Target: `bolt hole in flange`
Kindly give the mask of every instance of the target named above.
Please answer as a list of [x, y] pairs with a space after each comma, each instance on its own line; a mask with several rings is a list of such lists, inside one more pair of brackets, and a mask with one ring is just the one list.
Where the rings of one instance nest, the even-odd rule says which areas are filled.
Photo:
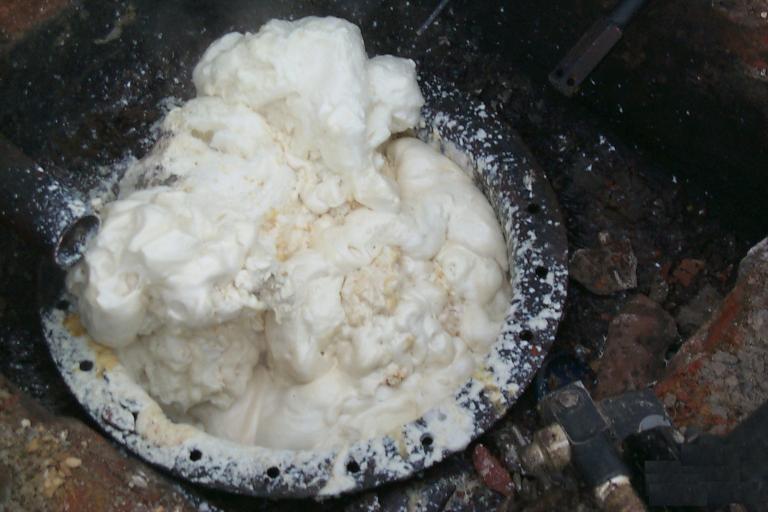
[[527, 206], [527, 212], [531, 214], [536, 214], [540, 212], [541, 210], [541, 206], [536, 203], [532, 203]]
[[520, 334], [520, 338], [525, 341], [529, 342], [533, 340], [533, 333], [529, 330], [523, 330]]
[[428, 434], [424, 434], [421, 438], [421, 443], [423, 448], [426, 450], [430, 449], [434, 441], [433, 437], [432, 436]]
[[358, 463], [354, 460], [351, 460], [347, 463], [346, 468], [349, 473], [357, 473], [360, 471], [360, 467]]
[[266, 473], [269, 478], [273, 479], [277, 478], [280, 474], [280, 472], [279, 468], [273, 466], [273, 467], [268, 468]]
[[93, 362], [89, 360], [84, 360], [79, 362], [79, 369], [84, 372], [88, 372], [92, 370], [94, 366]]
[[197, 449], [192, 449], [194, 450], [191, 450], [189, 455], [189, 459], [194, 462], [199, 461], [202, 457], [202, 453], [201, 451]]
[[542, 279], [543, 279], [547, 277], [549, 272], [547, 267], [542, 266], [538, 266], [535, 270], [536, 276]]

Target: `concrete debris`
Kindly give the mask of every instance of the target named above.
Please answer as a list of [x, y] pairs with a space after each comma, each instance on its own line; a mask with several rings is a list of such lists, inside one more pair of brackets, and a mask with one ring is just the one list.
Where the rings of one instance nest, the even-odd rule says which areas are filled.
[[738, 278], [734, 287], [707, 321], [682, 347], [670, 363], [668, 372], [655, 388], [661, 399], [671, 394], [676, 396], [675, 402], [664, 403], [676, 425], [715, 434], [726, 433], [768, 399], [768, 381], [765, 377], [768, 366], [768, 238], [750, 250], [740, 265]]
[[599, 295], [610, 295], [617, 292], [637, 288], [637, 260], [632, 250], [630, 241], [626, 239], [614, 240], [607, 232], [600, 232], [599, 237], [600, 247], [588, 249], [578, 249], [574, 254], [570, 263], [570, 273], [571, 277], [592, 292]]
[[641, 389], [660, 376], [664, 367], [664, 355], [667, 349], [678, 337], [675, 321], [662, 307], [644, 295], [637, 295], [631, 299], [609, 325], [605, 350], [597, 369], [598, 384], [595, 390], [595, 397], [600, 399], [627, 391]]

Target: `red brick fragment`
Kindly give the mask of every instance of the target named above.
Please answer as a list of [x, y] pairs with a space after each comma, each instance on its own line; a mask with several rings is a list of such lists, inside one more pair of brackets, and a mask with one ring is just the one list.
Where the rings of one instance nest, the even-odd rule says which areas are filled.
[[473, 463], [476, 470], [485, 484], [490, 489], [506, 496], [511, 496], [515, 488], [509, 473], [495, 456], [482, 444], [477, 444], [474, 449], [472, 455]]

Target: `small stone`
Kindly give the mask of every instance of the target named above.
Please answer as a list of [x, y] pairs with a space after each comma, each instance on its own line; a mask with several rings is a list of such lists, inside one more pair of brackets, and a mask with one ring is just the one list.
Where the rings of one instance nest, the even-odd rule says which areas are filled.
[[46, 470], [44, 474], [43, 490], [43, 495], [48, 498], [52, 498], [56, 492], [61, 486], [64, 482], [64, 478], [58, 471], [54, 470]]
[[522, 469], [520, 458], [518, 451], [518, 446], [514, 429], [509, 429], [502, 427], [490, 434], [491, 440], [494, 446], [498, 447], [500, 460], [504, 467], [511, 471], [517, 471]]
[[23, 418], [20, 423], [22, 428], [24, 428], [25, 429], [30, 427], [31, 425], [31, 423], [29, 419]]
[[617, 292], [637, 288], [637, 259], [632, 249], [630, 241], [626, 239], [614, 240], [606, 233], [600, 233], [599, 238], [600, 248], [578, 249], [574, 254], [569, 265], [570, 276], [593, 293], [600, 295], [609, 295]]
[[64, 460], [64, 464], [68, 467], [72, 469], [79, 468], [82, 464], [82, 460], [76, 457], [68, 457]]
[[717, 405], [713, 405], [711, 406], [710, 407], [710, 413], [713, 415], [724, 419], [728, 417], [728, 411], [723, 406]]
[[147, 488], [147, 480], [145, 476], [140, 474], [136, 474], [131, 477], [129, 484], [131, 487], [135, 487], [143, 489]]
[[30, 453], [32, 453], [38, 450], [39, 448], [39, 442], [37, 438], [32, 438], [34, 439], [30, 440], [26, 447], [26, 451]]

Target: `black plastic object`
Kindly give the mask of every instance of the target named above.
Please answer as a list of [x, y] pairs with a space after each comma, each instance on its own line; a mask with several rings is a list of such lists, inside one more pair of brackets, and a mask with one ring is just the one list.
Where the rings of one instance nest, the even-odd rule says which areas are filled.
[[652, 390], [648, 389], [631, 391], [618, 396], [602, 400], [598, 405], [604, 416], [609, 418], [611, 425], [611, 431], [616, 441], [620, 442], [634, 434], [658, 428], [671, 428], [671, 423], [662, 405]]
[[681, 445], [676, 457], [659, 457], [645, 462], [645, 482], [650, 504], [656, 506], [722, 507], [734, 503], [745, 505], [751, 510], [765, 510], [764, 506], [768, 501], [768, 466], [765, 462], [768, 457], [768, 440], [765, 435], [768, 424], [768, 401], [740, 423], [728, 436], [702, 435], [691, 442]]
[[588, 391], [579, 383], [573, 383], [545, 397], [539, 404], [541, 416], [546, 422], [560, 424], [568, 437], [571, 447], [573, 462], [586, 482], [591, 487], [596, 487], [618, 476], [630, 476], [629, 470], [621, 459], [614, 446], [614, 438], [609, 421], [603, 414], [592, 399]]
[[75, 263], [80, 257], [86, 241], [99, 225], [99, 220], [79, 194], [59, 181], [51, 174], [35, 163], [6, 139], [0, 136], [0, 220], [13, 226], [22, 237], [49, 253], [58, 266], [66, 268]]

